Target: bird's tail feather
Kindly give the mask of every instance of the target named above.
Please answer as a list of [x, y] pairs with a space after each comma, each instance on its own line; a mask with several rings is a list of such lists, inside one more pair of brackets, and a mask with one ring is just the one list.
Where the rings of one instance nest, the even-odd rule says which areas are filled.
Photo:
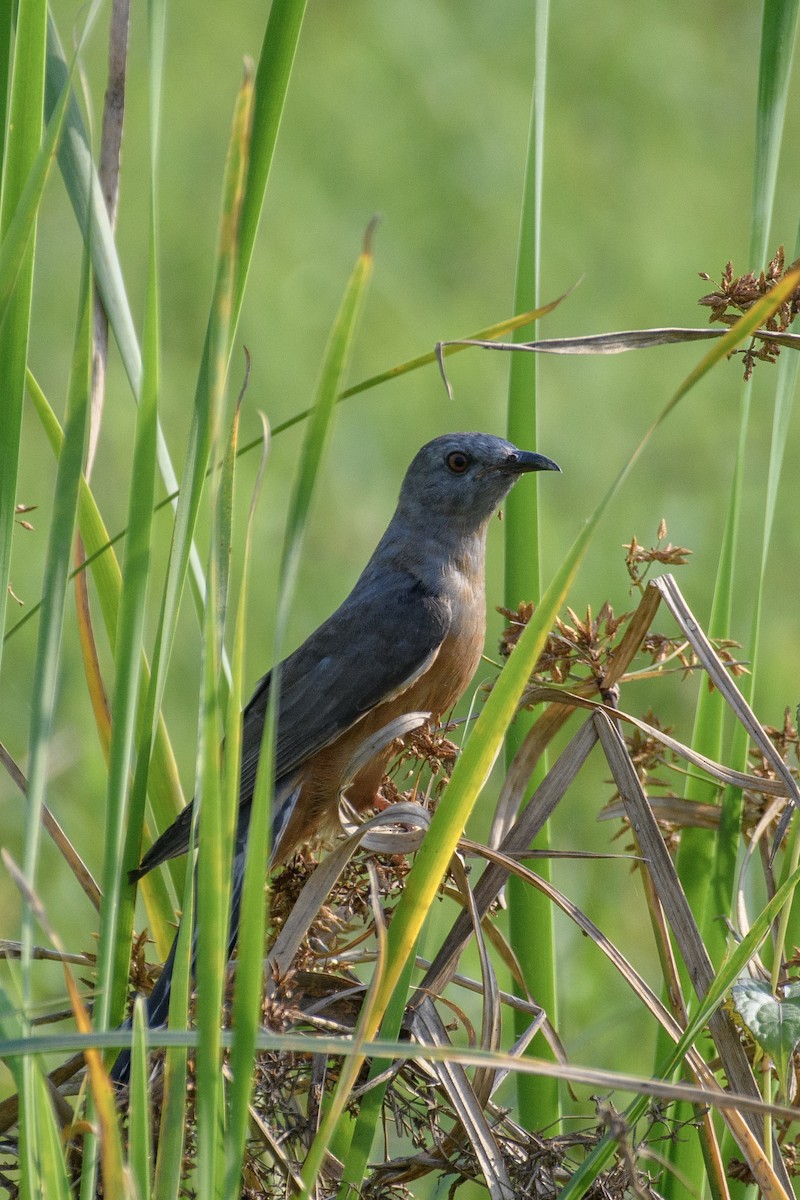
[[[168, 956], [158, 979], [147, 1000], [147, 1028], [155, 1029], [165, 1027], [168, 1021], [172, 982], [178, 938], [177, 932]], [[237, 941], [240, 918], [242, 887], [244, 875], [244, 851], [237, 851], [233, 865], [233, 876], [228, 939], [228, 959], [232, 954]], [[110, 1073], [111, 1081], [120, 1086], [128, 1084], [131, 1064], [131, 1051], [127, 1049], [121, 1051], [114, 1063]], [[197, 930], [195, 929], [192, 949], [191, 976], [194, 980], [197, 957]], [[130, 1018], [121, 1028], [131, 1029]]]
[[[241, 809], [232, 869], [232, 884], [227, 956], [231, 957], [237, 941], [240, 919], [250, 810], [249, 804]], [[168, 1019], [173, 971], [178, 937], [177, 933], [161, 973], [147, 1001], [147, 1026], [154, 1029], [166, 1026]], [[274, 850], [278, 845], [287, 825], [300, 791], [300, 785], [290, 785], [287, 789], [277, 789], [273, 810], [273, 818], [271, 867], [274, 860]], [[112, 1082], [121, 1086], [128, 1084], [132, 1053], [126, 1048], [117, 1056], [110, 1073]], [[197, 931], [195, 927], [192, 950], [191, 975], [194, 979], [197, 954]], [[131, 1029], [130, 1019], [121, 1028]]]

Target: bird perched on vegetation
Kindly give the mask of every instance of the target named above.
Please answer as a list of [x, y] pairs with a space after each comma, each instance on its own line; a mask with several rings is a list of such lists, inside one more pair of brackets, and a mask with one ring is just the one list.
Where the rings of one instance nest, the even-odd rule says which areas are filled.
[[[439, 437], [421, 447], [406, 473], [392, 520], [348, 598], [309, 638], [280, 664], [272, 843], [272, 864], [283, 861], [312, 834], [335, 824], [340, 794], [350, 766], [364, 741], [404, 714], [423, 711], [438, 719], [452, 708], [470, 684], [482, 654], [485, 632], [485, 553], [488, 522], [522, 473], [560, 468], [549, 457], [520, 450], [504, 439], [480, 433], [455, 433]], [[239, 806], [229, 938], [229, 954], [236, 943], [250, 812], [272, 675], [262, 677], [244, 711]], [[133, 880], [189, 848], [193, 806], [191, 802], [144, 856]], [[348, 800], [358, 809], [369, 808], [375, 801], [392, 748], [390, 744], [362, 766], [347, 787]], [[175, 944], [148, 1002], [148, 1024], [154, 1028], [167, 1022]], [[114, 1063], [112, 1079], [126, 1081], [131, 1056], [124, 1050]]]

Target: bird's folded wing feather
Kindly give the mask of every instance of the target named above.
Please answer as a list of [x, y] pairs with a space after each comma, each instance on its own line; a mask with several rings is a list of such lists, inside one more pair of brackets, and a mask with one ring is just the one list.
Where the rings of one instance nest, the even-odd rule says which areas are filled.
[[[309, 637], [279, 668], [279, 714], [275, 777], [280, 781], [333, 741], [376, 706], [402, 693], [432, 665], [450, 625], [450, 607], [444, 599], [429, 592], [415, 576], [395, 569], [365, 574], [342, 606]], [[247, 806], [252, 798], [272, 677], [272, 671], [260, 680], [243, 716], [240, 805]], [[193, 807], [192, 801], [155, 842], [131, 877], [137, 878], [188, 849]]]
[[[450, 627], [450, 606], [439, 597], [431, 595], [416, 578], [402, 571], [385, 572], [355, 589], [341, 607], [282, 664], [279, 671], [279, 716], [276, 755], [276, 778], [281, 779], [342, 734], [376, 706], [402, 693], [430, 667]], [[241, 801], [252, 795], [271, 678], [264, 677], [244, 713], [241, 779]]]

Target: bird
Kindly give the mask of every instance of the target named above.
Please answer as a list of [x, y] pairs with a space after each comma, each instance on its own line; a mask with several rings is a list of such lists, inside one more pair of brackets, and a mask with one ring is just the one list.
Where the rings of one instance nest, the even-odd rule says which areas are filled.
[[[270, 869], [286, 860], [312, 835], [335, 827], [343, 785], [350, 804], [362, 812], [380, 800], [380, 783], [397, 743], [382, 747], [347, 780], [348, 769], [367, 740], [405, 714], [426, 712], [436, 721], [449, 712], [468, 688], [482, 656], [486, 629], [485, 558], [489, 521], [519, 478], [529, 472], [561, 470], [555, 462], [542, 454], [522, 450], [503, 438], [480, 432], [445, 433], [422, 446], [407, 469], [391, 521], [347, 599], [277, 669], [262, 676], [243, 712], [239, 798], [227, 956], [232, 955], [237, 937], [249, 821], [265, 718], [274, 676], [279, 679]], [[135, 882], [159, 865], [189, 850], [194, 804], [193, 800], [151, 846], [129, 878]], [[167, 1022], [176, 940], [147, 1003], [148, 1026], [158, 1028]], [[123, 1086], [129, 1077], [130, 1051], [122, 1050], [111, 1069], [112, 1081]]]

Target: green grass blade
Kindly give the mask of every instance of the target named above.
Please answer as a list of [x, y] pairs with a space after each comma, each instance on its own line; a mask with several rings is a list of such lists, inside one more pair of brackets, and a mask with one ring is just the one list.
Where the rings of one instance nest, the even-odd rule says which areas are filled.
[[[273, 775], [265, 770], [254, 802], [249, 834], [249, 873], [245, 876], [237, 958], [236, 980], [233, 1004], [233, 1042], [229, 1060], [233, 1078], [229, 1088], [228, 1127], [226, 1142], [226, 1174], [225, 1193], [232, 1195], [241, 1176], [248, 1124], [256, 1034], [260, 1026], [264, 936], [263, 864], [268, 858], [269, 830], [268, 826], [269, 798], [261, 795]], [[237, 609], [232, 662], [232, 681], [225, 744], [230, 748], [228, 761], [239, 764], [242, 728], [240, 715], [243, 701], [245, 662], [245, 639], [249, 576], [252, 548], [253, 526], [267, 458], [268, 432], [264, 422], [263, 453], [250, 505], [245, 541], [240, 591]]]
[[[9, 122], [4, 154], [0, 216], [0, 241], [8, 235], [38, 153], [41, 139], [44, 77], [44, 24], [47, 6], [39, 0], [27, 5], [18, 15], [15, 39], [6, 41], [7, 53], [4, 75], [10, 75]], [[25, 249], [15, 273], [16, 289], [0, 328], [0, 367], [3, 379], [3, 419], [0, 423], [0, 629], [5, 627], [12, 542], [14, 527], [19, 448], [27, 356], [34, 257], [34, 237], [25, 238]]]
[[[54, 1114], [41, 1069], [36, 1061], [26, 1063], [22, 1058], [3, 1058], [14, 1080], [20, 1099], [18, 1127], [20, 1141], [18, 1159], [21, 1167], [20, 1178], [22, 1200], [37, 1200], [44, 1195], [55, 1200], [69, 1200], [70, 1194], [63, 1153]], [[27, 1029], [4, 989], [0, 986], [0, 1040], [7, 1042], [24, 1037]], [[25, 1075], [29, 1068], [32, 1076], [31, 1086], [25, 1088]]]
[[[463, 338], [448, 341], [425, 353], [404, 361], [342, 390], [337, 398], [337, 403], [377, 387], [381, 384], [410, 373], [426, 366], [435, 364], [439, 359], [439, 350], [444, 358], [469, 349], [468, 342], [492, 340], [535, 323], [538, 318], [553, 310], [564, 297], [544, 305], [537, 309], [520, 313], [515, 316], [493, 324]], [[276, 436], [308, 418], [313, 410], [309, 408], [298, 413], [274, 426], [272, 434]], [[260, 439], [255, 440], [240, 447], [240, 454], [246, 453], [260, 444]]]
[[[70, 555], [76, 520], [81, 472], [87, 428], [91, 353], [91, 280], [87, 261], [81, 288], [81, 302], [69, 388], [63, 445], [59, 458], [44, 577], [44, 602], [40, 623], [32, 691], [24, 864], [24, 875], [29, 891], [35, 892], [42, 826], [41, 816], [49, 772], [49, 752], [53, 726]], [[24, 1003], [30, 1000], [30, 958], [33, 942], [33, 915], [26, 896], [23, 901], [22, 938], [22, 978]], [[36, 1069], [32, 1060], [26, 1060], [24, 1094], [30, 1107], [34, 1092]]]
[[133, 1044], [129, 1109], [129, 1130], [128, 1153], [130, 1168], [138, 1200], [149, 1200], [151, 1193], [150, 1183], [152, 1154], [151, 1137], [151, 1125], [152, 1117], [148, 1089], [149, 1066], [146, 1009], [145, 1003], [140, 996], [135, 1002], [133, 1014]]
[[233, 473], [237, 419], [233, 420], [228, 444], [222, 436], [226, 382], [244, 188], [249, 156], [254, 92], [251, 71], [246, 67], [234, 114], [226, 167], [216, 265], [216, 284], [207, 340], [207, 375], [198, 390], [203, 399], [197, 431], [209, 441], [213, 453], [211, 549], [203, 635], [203, 684], [198, 752], [198, 784], [199, 838], [197, 910], [197, 1019], [199, 1035], [197, 1058], [198, 1195], [210, 1198], [217, 1194], [216, 1181], [221, 1167], [219, 1137], [222, 1121], [223, 1093], [221, 1074], [221, 1004], [227, 956], [227, 932], [238, 777], [236, 768], [228, 768], [226, 793], [223, 798], [221, 765], [222, 719], [228, 700], [221, 685], [231, 534]]
[[129, 808], [129, 780], [133, 761], [142, 672], [146, 607], [149, 586], [152, 520], [156, 473], [158, 370], [158, 311], [154, 228], [151, 232], [151, 244], [145, 336], [145, 366], [136, 423], [128, 511], [128, 535], [124, 561], [117, 633], [114, 646], [115, 671], [106, 809], [107, 815], [98, 971], [99, 993], [94, 1016], [99, 1028], [119, 1024], [124, 1012], [133, 917], [132, 889], [123, 884], [125, 866], [135, 866], [134, 862], [125, 863], [126, 832], [133, 820]]
[[[756, 122], [756, 137], [750, 247], [752, 269], [756, 269], [768, 259], [769, 232], [797, 26], [798, 0], [778, 0], [763, 6]], [[721, 803], [720, 828], [714, 835], [690, 827], [683, 831], [677, 861], [679, 875], [712, 961], [719, 962], [726, 949], [727, 933], [721, 916], [729, 913], [735, 888], [743, 799], [738, 789], [727, 788], [719, 798], [717, 790], [696, 779], [689, 779], [684, 793], [687, 799], [709, 803]], [[746, 475], [751, 390], [746, 382], [743, 386], [737, 451], [708, 628], [712, 637], [728, 638], [730, 631], [743, 486]], [[715, 760], [722, 756], [725, 711], [718, 694], [700, 689], [691, 745]], [[698, 1140], [693, 1138], [673, 1143], [672, 1160], [677, 1169], [692, 1179], [702, 1170]], [[736, 730], [732, 750], [734, 765], [746, 764], [747, 740], [743, 730]], [[766, 549], [764, 545], [754, 610], [754, 630], [760, 618]], [[756, 641], [752, 641], [753, 675], [742, 687], [746, 696], [751, 695], [754, 684]], [[677, 1176], [668, 1177], [667, 1196], [678, 1196]], [[659, 1051], [663, 1051], [663, 1037], [659, 1039]]]
[[[654, 1077], [668, 1079], [682, 1060], [686, 1052], [697, 1040], [715, 1009], [722, 1003], [732, 984], [743, 974], [769, 932], [778, 914], [800, 884], [799, 868], [782, 885], [753, 922], [745, 937], [734, 947], [715, 977], [706, 995], [698, 1006], [678, 1043], [670, 1046], [665, 1058], [654, 1073]], [[559, 1195], [561, 1200], [580, 1200], [616, 1154], [617, 1142], [613, 1136], [605, 1135]], [[651, 1101], [646, 1096], [640, 1096], [625, 1110], [624, 1119], [631, 1128], [644, 1114]]]
[[[121, 601], [122, 575], [115, 553], [107, 551], [109, 538], [90, 488], [82, 476], [80, 485], [78, 519], [80, 533], [88, 554], [106, 631], [113, 651], [116, 644], [118, 616]], [[159, 717], [152, 765], [147, 784], [156, 811], [176, 813], [182, 806], [183, 801], [176, 763], [163, 718]], [[159, 873], [147, 877], [145, 891], [150, 927], [159, 948], [165, 957], [175, 933], [169, 925], [174, 909]], [[63, 439], [63, 433], [54, 412], [30, 371], [28, 377], [28, 390], [43, 429], [55, 455], [60, 456]], [[145, 721], [145, 698], [139, 694], [138, 733], [140, 737]], [[142, 668], [143, 680], [149, 680], [149, 667], [143, 655]], [[104, 553], [97, 552], [102, 546]]]
[[[247, 175], [242, 198], [236, 276], [231, 304], [226, 362], [229, 356], [241, 305], [256, 233], [305, 7], [304, 0], [279, 0], [271, 7], [255, 82], [256, 87]], [[154, 661], [153, 687], [147, 703], [153, 715], [159, 712], [175, 626], [208, 458], [210, 431], [205, 418], [211, 353], [210, 336], [212, 317], [209, 321], [195, 396], [194, 420], [183, 475], [183, 488], [176, 512], [176, 525]], [[146, 753], [139, 756], [146, 772]], [[168, 483], [169, 492], [176, 491]]]
[[[142, 357], [128, 300], [122, 271], [101, 188], [94, 165], [89, 140], [74, 93], [70, 92], [58, 160], [65, 186], [80, 227], [84, 230], [88, 218], [91, 230], [90, 242], [96, 283], [134, 396], [138, 401], [142, 379]], [[67, 72], [67, 66], [55, 26], [50, 17], [48, 27], [48, 48], [46, 86], [46, 106], [49, 115], [61, 94]], [[159, 426], [157, 433], [159, 469], [167, 492], [172, 496], [178, 494], [178, 482], [163, 432]], [[198, 614], [202, 612], [202, 599], [205, 585], [196, 547], [191, 543], [188, 551], [193, 596]]]
[[252, 143], [241, 223], [240, 250], [234, 294], [232, 329], [236, 328], [239, 316], [282, 116], [306, 7], [306, 0], [273, 0], [265, 30], [255, 83]]
[[[462, 751], [404, 887], [403, 894], [394, 911], [388, 939], [387, 969], [374, 1001], [375, 1015], [372, 1026], [363, 1030], [364, 1041], [372, 1039], [398, 985], [461, 834], [502, 747], [503, 741], [530, 675], [600, 519], [630, 473], [651, 437], [691, 387], [767, 316], [800, 281], [800, 269], [780, 284], [782, 291], [759, 302], [759, 313], [748, 312], [704, 357], [674, 393], [641, 440], [580, 533], [558, 569], [495, 684]], [[331, 1142], [336, 1112], [343, 1108], [339, 1090], [348, 1091], [362, 1063], [359, 1055], [355, 1054], [343, 1073], [331, 1106], [322, 1122], [308, 1156], [313, 1164], [321, 1161], [321, 1150]], [[304, 1175], [308, 1195], [313, 1182], [310, 1172]]]
[[[290, 503], [281, 567], [281, 580], [275, 634], [275, 662], [279, 660], [288, 616], [290, 611], [310, 506], [329, 436], [333, 414], [347, 364], [358, 317], [373, 265], [371, 241], [374, 222], [367, 230], [363, 247], [350, 278], [330, 335], [322, 362], [313, 411], [306, 432], [300, 464]], [[243, 952], [248, 954], [248, 988], [240, 1003], [247, 1016], [247, 1036], [254, 1039], [258, 1017], [256, 1005], [260, 999], [260, 962], [263, 951], [263, 904], [259, 900], [263, 886], [263, 863], [268, 857], [271, 782], [274, 769], [274, 737], [279, 690], [279, 686], [272, 686], [264, 729], [248, 844], [242, 926]], [[324, 1143], [316, 1139], [310, 1155], [309, 1172], [315, 1173], [314, 1156], [324, 1152]]]
[[276, 657], [280, 654], [287, 621], [291, 607], [302, 550], [303, 538], [311, 501], [331, 426], [331, 419], [348, 357], [363, 296], [372, 271], [372, 238], [374, 223], [367, 230], [363, 248], [350, 279], [332, 330], [323, 359], [313, 410], [306, 432], [300, 466], [290, 501], [281, 566], [281, 583], [278, 604], [275, 645]]
[[[518, 249], [514, 306], [516, 310], [538, 308], [541, 255], [547, 47], [549, 0], [536, 0], [535, 11], [534, 78]], [[552, 907], [544, 896], [512, 877], [507, 885], [510, 942], [527, 985], [535, 993], [553, 1025], [557, 1027], [557, 986]], [[523, 600], [538, 601], [541, 588], [541, 564], [539, 554], [539, 486], [510, 493], [505, 506], [505, 605], [513, 610]], [[534, 451], [538, 446], [538, 354], [512, 354], [509, 372], [507, 436], [517, 445]], [[560, 1116], [558, 1081], [520, 1074], [517, 1078], [517, 1094], [521, 1121], [530, 1129], [550, 1127]], [[505, 750], [507, 763], [514, 758], [532, 723], [532, 715], [522, 712], [508, 732]], [[545, 1038], [539, 1033], [529, 1048], [531, 1054], [548, 1057], [551, 1053]], [[545, 825], [535, 843], [537, 849], [546, 850], [550, 844], [549, 825]], [[528, 1017], [515, 1012], [516, 1034], [523, 1035]], [[544, 858], [539, 865], [544, 877], [550, 879], [550, 863]], [[531, 790], [539, 782], [539, 774], [531, 780]], [[515, 340], [522, 340], [522, 332], [515, 334]]]
[[771, 0], [763, 5], [756, 118], [754, 173], [750, 248], [751, 268], [756, 269], [767, 260], [769, 253], [769, 233], [774, 201], [790, 78], [797, 32], [799, 1], [795, 0]]

